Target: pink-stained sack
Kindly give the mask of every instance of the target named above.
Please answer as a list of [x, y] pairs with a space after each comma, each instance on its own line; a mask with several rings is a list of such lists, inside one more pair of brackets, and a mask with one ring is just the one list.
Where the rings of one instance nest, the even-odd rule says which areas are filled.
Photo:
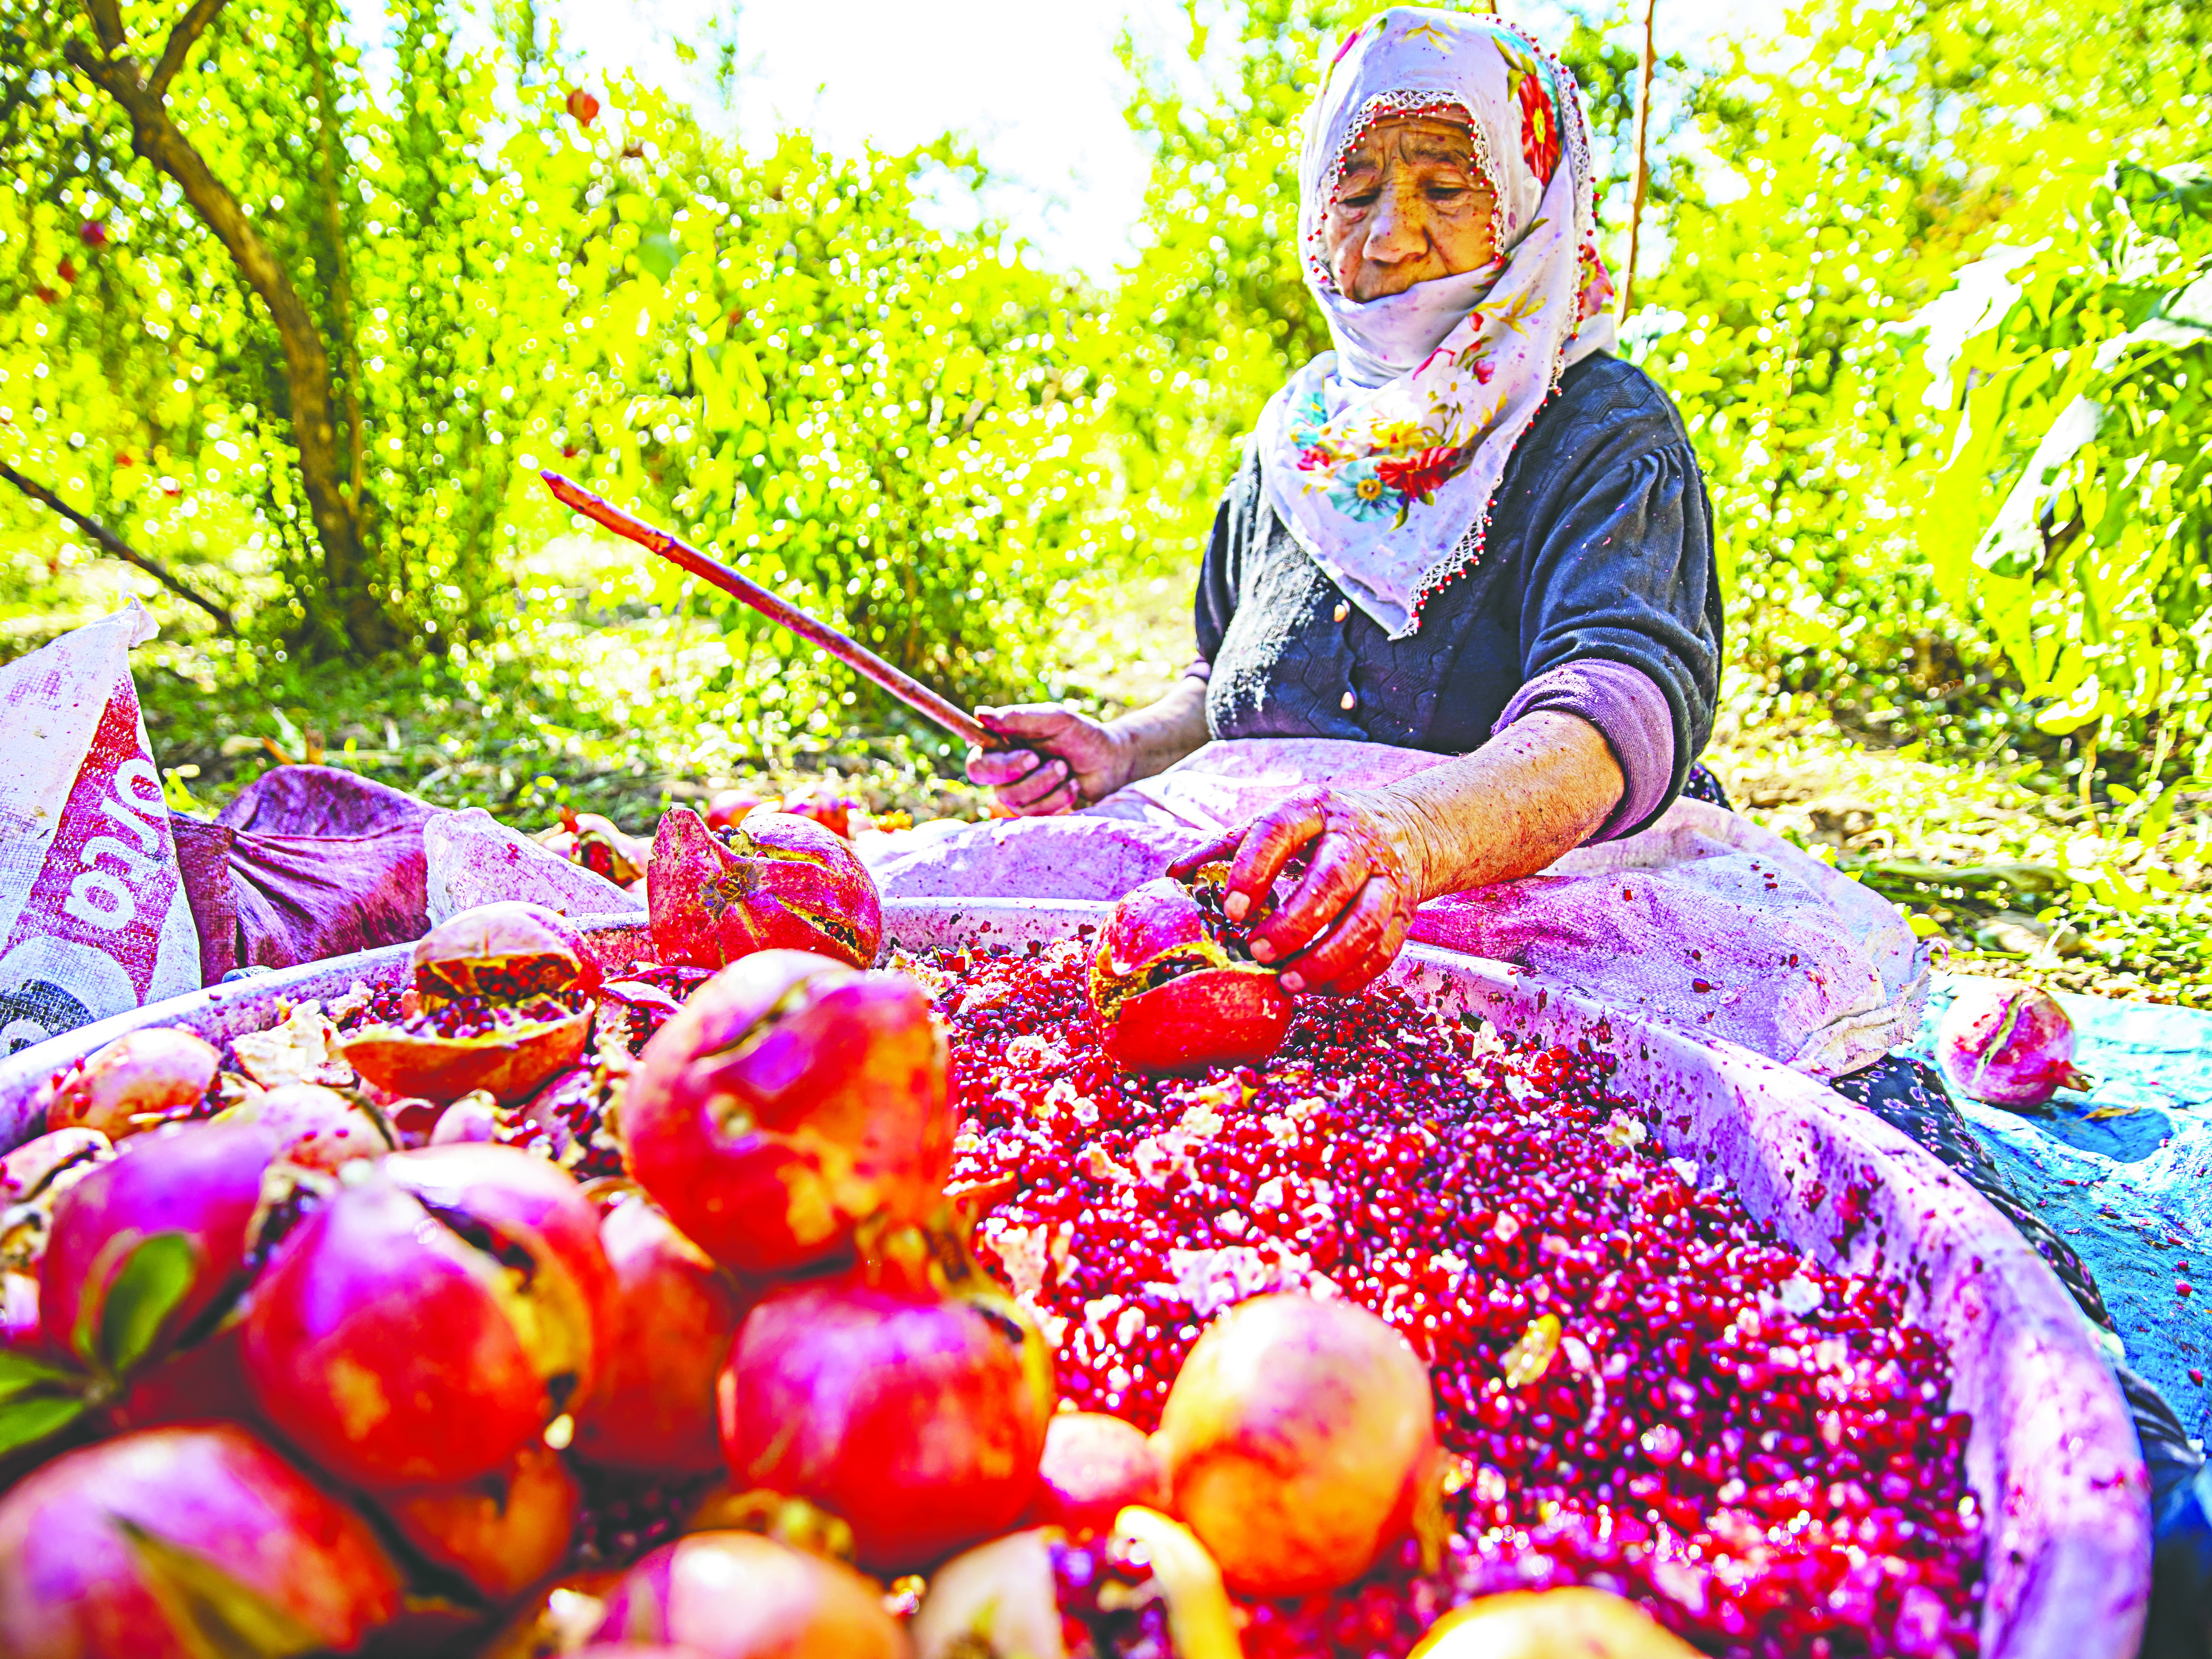
[[[1722, 1037], [1819, 1079], [1847, 1075], [1910, 1041], [1917, 1030], [1929, 976], [1927, 951], [1894, 905], [1749, 821], [1705, 803], [1683, 799], [1643, 834], [1571, 853], [1532, 878], [1431, 900], [1418, 913], [1411, 940], [1507, 964], [1556, 988], [1694, 1035]], [[938, 897], [1112, 899], [1162, 872], [1175, 858], [1313, 783], [1382, 788], [1449, 758], [1422, 751], [1324, 738], [1218, 741], [1079, 814], [957, 826], [933, 824], [858, 842], [886, 900]]]
[[137, 602], [0, 668], [0, 1050], [8, 1053], [92, 1021], [199, 988], [198, 941], [180, 874], [171, 821], [130, 672], [128, 652], [155, 636], [154, 622]]

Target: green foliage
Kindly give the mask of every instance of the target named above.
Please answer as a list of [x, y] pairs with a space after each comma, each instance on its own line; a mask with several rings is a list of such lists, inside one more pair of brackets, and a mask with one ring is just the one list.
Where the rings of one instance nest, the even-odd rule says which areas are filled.
[[[1980, 616], [2033, 696], [2054, 697], [2037, 722], [2045, 732], [2071, 732], [2108, 718], [2179, 713], [2191, 737], [2203, 732], [2212, 660], [2212, 177], [2198, 164], [2160, 172], [2126, 163], [2087, 190], [2056, 233], [2036, 247], [1993, 256], [1930, 321], [1930, 356], [1942, 356], [1940, 397], [1955, 411], [1948, 460], [1921, 521], [1921, 544], [1949, 602]], [[2162, 750], [2174, 733], [2161, 721]]]

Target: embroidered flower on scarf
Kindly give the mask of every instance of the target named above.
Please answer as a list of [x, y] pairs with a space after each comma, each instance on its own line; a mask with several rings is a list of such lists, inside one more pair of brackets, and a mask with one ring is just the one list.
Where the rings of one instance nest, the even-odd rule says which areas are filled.
[[1538, 179], [1548, 182], [1562, 153], [1562, 137], [1553, 102], [1544, 86], [1540, 65], [1534, 57], [1520, 53], [1500, 40], [1498, 48], [1507, 66], [1510, 94], [1518, 102], [1521, 121], [1521, 145], [1523, 160]]
[[1364, 459], [1346, 463], [1338, 472], [1328, 489], [1332, 507], [1346, 517], [1363, 521], [1393, 517], [1401, 510], [1403, 493], [1390, 488], [1381, 477], [1376, 462]]

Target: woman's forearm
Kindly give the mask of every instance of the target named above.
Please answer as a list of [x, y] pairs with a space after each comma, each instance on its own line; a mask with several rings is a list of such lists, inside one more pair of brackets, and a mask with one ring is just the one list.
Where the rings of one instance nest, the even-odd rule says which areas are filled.
[[1613, 813], [1626, 789], [1624, 774], [1604, 737], [1589, 722], [1571, 714], [1544, 710], [1520, 719], [1475, 752], [1379, 790], [1362, 792], [1395, 830], [1422, 900], [1532, 874], [1587, 841]]
[[1207, 682], [1188, 675], [1155, 703], [1127, 713], [1105, 724], [1121, 756], [1121, 784], [1154, 775], [1176, 763], [1210, 739], [1205, 709]]

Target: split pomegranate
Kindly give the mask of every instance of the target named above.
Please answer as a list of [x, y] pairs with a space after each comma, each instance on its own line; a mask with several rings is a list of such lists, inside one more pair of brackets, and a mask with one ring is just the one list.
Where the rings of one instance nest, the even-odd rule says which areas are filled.
[[[338, 1189], [276, 1242], [249, 1304], [241, 1338], [247, 1381], [260, 1411], [301, 1451], [343, 1480], [374, 1488], [471, 1480], [501, 1468], [589, 1385], [596, 1340], [592, 1318], [605, 1287], [594, 1291], [586, 1255], [560, 1206], [519, 1180], [489, 1194], [449, 1184], [464, 1158], [532, 1159], [509, 1148], [465, 1146], [428, 1149], [343, 1169]], [[538, 1163], [552, 1182], [567, 1178]]]
[[0, 1500], [0, 1650], [14, 1659], [88, 1659], [89, 1656], [131, 1656], [131, 1659], [205, 1659], [214, 1632], [288, 1632], [295, 1650], [351, 1651], [400, 1611], [400, 1576], [365, 1523], [240, 1426], [217, 1425], [141, 1431], [70, 1453], [37, 1470]]
[[1936, 1048], [1940, 1066], [1953, 1085], [1978, 1102], [2018, 1109], [2046, 1104], [2059, 1089], [2087, 1090], [2094, 1082], [2075, 1066], [2075, 1033], [2070, 1018], [2055, 998], [2037, 987], [2014, 981], [1975, 979], [1964, 982], [1939, 1025]]
[[684, 1234], [718, 1261], [750, 1276], [781, 1274], [831, 1258], [848, 1248], [854, 1224], [873, 1215], [915, 1219], [938, 1202], [951, 1164], [951, 1122], [945, 1105], [943, 1038], [918, 988], [902, 974], [858, 971], [817, 954], [779, 950], [754, 954], [717, 975], [647, 1044], [621, 1106], [621, 1133], [629, 1171]]
[[520, 1101], [581, 1054], [592, 1025], [590, 994], [599, 981], [580, 933], [564, 917], [536, 904], [507, 901], [462, 912], [430, 930], [413, 950], [415, 1008], [397, 1023], [367, 1025], [349, 1034], [341, 1046], [345, 1058], [371, 1085], [392, 1097], [451, 1101], [481, 1088], [501, 1101]]
[[563, 805], [559, 825], [538, 834], [536, 839], [560, 856], [625, 888], [644, 877], [650, 854], [650, 844], [628, 834], [602, 814], [577, 812]]
[[599, 1380], [579, 1418], [574, 1447], [576, 1455], [599, 1467], [649, 1475], [684, 1476], [715, 1469], [720, 1462], [715, 1404], [715, 1380], [744, 1310], [744, 1300], [734, 1284], [652, 1203], [634, 1195], [611, 1204], [600, 1220], [600, 1240], [615, 1279], [611, 1326]]
[[914, 965], [950, 1024], [956, 1189], [990, 1196], [980, 1228], [983, 1257], [1054, 1341], [1058, 1380], [1073, 1404], [1155, 1428], [1171, 1384], [1215, 1313], [1259, 1293], [1336, 1294], [1385, 1318], [1429, 1367], [1448, 1468], [1443, 1510], [1455, 1531], [1440, 1574], [1425, 1574], [1413, 1539], [1388, 1550], [1366, 1576], [1334, 1594], [1243, 1604], [1245, 1659], [1357, 1658], [1410, 1650], [1441, 1611], [1487, 1594], [1592, 1582], [1618, 1589], [1703, 1651], [1743, 1659], [1794, 1659], [1817, 1651], [1973, 1654], [1980, 1617], [1982, 1518], [1963, 1466], [1970, 1419], [1946, 1409], [1952, 1378], [1938, 1338], [1906, 1320], [1902, 1286], [1826, 1272], [1664, 1152], [1647, 1109], [1620, 1097], [1604, 1048], [1510, 1049], [1473, 1018], [1435, 1016], [1396, 991], [1301, 1000], [1284, 1046], [1269, 1062], [1188, 1080], [1138, 1076], [1115, 1064], [1089, 1016], [1090, 941], [937, 952]]
[[664, 816], [655, 838], [648, 874], [649, 926], [661, 962], [718, 968], [770, 948], [810, 951], [865, 968], [874, 961], [882, 934], [880, 901], [872, 878], [846, 842], [816, 823], [783, 811], [756, 811], [723, 831], [712, 831], [696, 811], [678, 806]]
[[1272, 1294], [1237, 1304], [1205, 1331], [1179, 1370], [1162, 1415], [1159, 1442], [1176, 1512], [1188, 1521], [1238, 1590], [1273, 1598], [1337, 1589], [1358, 1577], [1413, 1527], [1422, 1479], [1442, 1479], [1435, 1461], [1434, 1405], [1426, 1370], [1401, 1337], [1377, 1316], [1348, 1303]]
[[116, 1038], [49, 1083], [46, 1095], [46, 1127], [50, 1130], [88, 1127], [116, 1141], [175, 1115], [190, 1115], [199, 1109], [220, 1072], [220, 1055], [214, 1047], [193, 1033], [170, 1027], [148, 1027]]
[[641, 1560], [607, 1596], [605, 1618], [593, 1639], [600, 1643], [665, 1643], [696, 1650], [707, 1659], [906, 1659], [908, 1644], [874, 1586], [848, 1568], [750, 1533], [714, 1530], [694, 1534], [658, 1548]]
[[1151, 1659], [1241, 1659], [1236, 1620], [1218, 1568], [1188, 1530], [1152, 1509], [1133, 1506], [1124, 1510], [1111, 1531], [1086, 1543], [1072, 1543], [1060, 1529], [1048, 1527], [1017, 1533], [977, 1547], [948, 1562], [934, 1576], [911, 1627], [917, 1659], [1115, 1659], [1140, 1654]]
[[1076, 1536], [1111, 1529], [1119, 1513], [1132, 1504], [1160, 1510], [1168, 1507], [1166, 1474], [1158, 1453], [1148, 1436], [1124, 1420], [1103, 1413], [1078, 1411], [1056, 1413], [1047, 1431], [1039, 1470], [1039, 1489], [1032, 1518], [1041, 1524], [1057, 1526]]
[[1483, 1598], [1438, 1621], [1409, 1659], [1554, 1659], [1555, 1656], [1573, 1655], [1577, 1659], [1697, 1659], [1697, 1652], [1632, 1602], [1601, 1590], [1580, 1586], [1545, 1591], [1511, 1593]]
[[530, 1445], [493, 1475], [457, 1485], [374, 1494], [372, 1498], [407, 1546], [434, 1567], [458, 1575], [488, 1599], [505, 1602], [554, 1571], [567, 1556], [580, 1508], [580, 1491], [557, 1454], [542, 1445]]
[[131, 1364], [157, 1359], [236, 1285], [245, 1265], [248, 1224], [255, 1214], [273, 1148], [270, 1134], [256, 1125], [198, 1123], [173, 1126], [136, 1137], [69, 1189], [55, 1205], [51, 1237], [40, 1267], [40, 1302], [48, 1340], [58, 1352], [74, 1351], [88, 1364], [118, 1365], [126, 1357], [109, 1350], [108, 1297], [130, 1273], [138, 1252], [162, 1237], [182, 1240], [190, 1267], [180, 1289]]
[[277, 1158], [307, 1167], [329, 1171], [354, 1158], [379, 1157], [392, 1150], [394, 1144], [381, 1123], [354, 1099], [325, 1085], [295, 1084], [262, 1092], [218, 1115], [215, 1121], [252, 1124], [267, 1132]]
[[0, 1269], [34, 1272], [46, 1249], [53, 1207], [64, 1193], [113, 1154], [108, 1136], [93, 1128], [77, 1127], [47, 1132], [0, 1158]]
[[872, 1284], [858, 1273], [774, 1290], [746, 1316], [717, 1388], [722, 1449], [737, 1488], [764, 1487], [817, 1504], [851, 1526], [860, 1562], [877, 1571], [915, 1570], [1012, 1525], [1030, 1505], [1054, 1396], [1048, 1355], [1030, 1323], [1005, 1299], [949, 1295], [929, 1285]]
[[1220, 883], [1204, 877], [1190, 885], [1164, 876], [1138, 887], [1115, 904], [1103, 927], [1091, 970], [1091, 999], [1113, 1058], [1134, 1070], [1155, 1073], [1195, 1073], [1212, 1066], [1262, 1062], [1279, 1048], [1290, 1025], [1293, 1003], [1274, 972], [1252, 962], [1244, 949], [1244, 931], [1230, 923], [1220, 908]]

